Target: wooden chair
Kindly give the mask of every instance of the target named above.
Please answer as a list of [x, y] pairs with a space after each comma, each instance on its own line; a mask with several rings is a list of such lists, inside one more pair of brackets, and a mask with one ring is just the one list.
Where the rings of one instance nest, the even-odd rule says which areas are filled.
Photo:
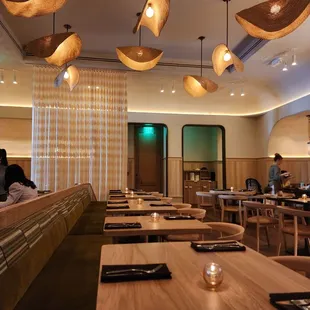
[[[239, 214], [239, 221], [241, 226], [242, 226], [243, 220], [242, 213], [243, 209], [242, 202], [243, 201], [247, 200], [246, 196], [228, 195], [220, 195], [218, 196], [221, 209], [221, 222], [224, 222], [224, 216], [225, 212], [235, 214]], [[231, 202], [229, 201], [236, 201], [238, 202], [238, 206], [228, 204]]]
[[213, 209], [214, 215], [216, 215], [216, 195], [212, 194], [208, 192], [196, 192], [196, 194], [198, 202], [198, 208], [205, 209], [205, 210], [212, 209]]
[[[270, 246], [269, 236], [268, 231], [268, 227], [278, 225], [279, 221], [275, 218], [269, 215], [268, 212], [270, 210], [275, 210], [277, 207], [273, 205], [260, 203], [261, 202], [248, 201], [244, 201], [243, 206], [245, 207], [244, 212], [244, 227], [246, 228], [247, 224], [255, 224], [256, 226], [257, 249], [257, 252], [260, 252], [260, 228], [264, 228], [265, 230], [268, 246]], [[252, 211], [253, 216], [248, 217], [248, 211]]]
[[299, 273], [305, 273], [305, 275], [309, 277], [310, 273], [310, 257], [306, 257], [300, 256], [299, 257], [295, 256], [278, 256], [274, 257], [269, 258], [285, 266], [290, 269], [295, 271]]
[[[281, 247], [281, 235], [283, 236], [285, 247], [286, 249], [286, 239], [285, 241], [286, 234], [294, 236], [294, 256], [298, 256], [298, 238], [310, 238], [310, 226], [307, 225], [305, 218], [310, 218], [310, 212], [308, 211], [299, 210], [287, 207], [279, 206], [278, 205], [277, 210], [279, 214], [279, 232], [278, 255], [280, 255]], [[293, 216], [293, 224], [289, 221], [284, 220], [285, 215]], [[298, 223], [298, 218], [302, 219], [301, 220], [301, 224]]]
[[163, 196], [163, 194], [158, 192], [151, 192], [151, 195], [158, 198], [162, 198]]
[[[201, 240], [201, 235], [199, 234], [187, 234], [183, 235], [169, 235], [163, 238], [167, 241], [175, 241], [173, 242], [180, 241], [197, 241]], [[198, 220], [203, 221], [204, 217], [205, 219], [206, 211], [201, 209], [195, 208], [190, 208], [188, 209], [182, 209], [178, 210], [178, 213], [182, 215], [190, 215], [194, 217]]]
[[161, 197], [161, 199], [163, 202], [170, 203], [172, 202], [173, 198], [169, 197]]
[[172, 206], [176, 208], [177, 209], [188, 209], [192, 207], [192, 206], [191, 204], [183, 203], [172, 203]]
[[[245, 229], [241, 226], [236, 224], [217, 222], [207, 222], [208, 226], [210, 226], [214, 232], [215, 231], [221, 232], [221, 237], [217, 238], [219, 240], [231, 240], [242, 241], [244, 234]], [[225, 233], [225, 236], [222, 235], [222, 233]]]

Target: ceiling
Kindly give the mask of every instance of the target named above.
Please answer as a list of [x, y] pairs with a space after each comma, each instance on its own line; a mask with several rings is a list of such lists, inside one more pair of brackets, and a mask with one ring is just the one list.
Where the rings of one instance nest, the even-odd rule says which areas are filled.
[[[204, 74], [219, 83], [220, 91], [212, 95], [212, 99], [207, 96], [199, 100], [188, 97], [188, 110], [184, 101], [182, 112], [206, 112], [216, 114], [226, 110], [228, 114], [234, 114], [237, 109], [239, 114], [255, 114], [264, 112], [310, 93], [310, 81], [308, 72], [310, 68], [310, 47], [308, 38], [310, 29], [310, 18], [293, 33], [281, 39], [269, 42], [245, 63], [245, 72], [241, 74], [235, 72], [231, 74], [227, 72], [219, 79], [211, 70], [205, 70]], [[196, 39], [202, 35], [206, 37], [204, 44], [204, 64], [211, 64], [212, 51], [217, 44], [225, 42], [226, 20], [226, 4], [221, 0], [171, 0], [171, 6], [169, 19], [160, 37], [156, 39], [149, 30], [144, 27], [142, 33], [142, 44], [164, 50], [163, 62], [198, 64], [200, 59], [200, 44]], [[136, 22], [136, 15], [143, 7], [145, 0], [93, 0], [89, 1], [77, 0], [68, 0], [67, 4], [56, 14], [56, 32], [63, 32], [63, 24], [68, 23], [72, 25], [72, 30], [79, 34], [83, 43], [82, 55], [87, 56], [111, 58], [116, 59], [115, 47], [138, 44], [138, 35], [133, 35], [132, 30]], [[28, 19], [11, 16], [6, 10], [4, 6], [0, 4], [0, 13], [19, 43], [23, 45], [32, 40], [52, 32], [52, 15]], [[234, 15], [239, 11], [263, 1], [251, 0], [232, 0], [229, 4], [229, 35], [230, 48], [233, 49], [248, 35], [236, 21]], [[183, 74], [194, 74], [200, 71], [196, 69], [185, 69], [158, 67], [150, 73], [139, 73], [139, 84], [143, 79], [143, 75], [157, 81], [162, 78], [166, 81], [172, 78], [181, 89]], [[296, 47], [298, 66], [289, 68], [289, 72], [282, 72], [282, 66], [271, 68], [265, 64], [279, 53], [286, 52], [285, 60], [291, 63], [292, 51]], [[244, 88], [247, 95], [247, 100], [242, 102], [239, 97], [230, 98], [229, 93], [232, 88]], [[166, 106], [168, 112], [175, 112], [173, 106], [169, 107], [169, 100], [167, 99]], [[89, 66], [111, 67], [111, 64], [102, 64], [96, 63]], [[7, 61], [13, 57], [2, 58], [2, 66]], [[123, 65], [114, 64], [115, 68], [126, 69]], [[0, 54], [4, 55], [3, 48], [0, 44]], [[220, 111], [218, 106], [219, 102], [222, 105]]]

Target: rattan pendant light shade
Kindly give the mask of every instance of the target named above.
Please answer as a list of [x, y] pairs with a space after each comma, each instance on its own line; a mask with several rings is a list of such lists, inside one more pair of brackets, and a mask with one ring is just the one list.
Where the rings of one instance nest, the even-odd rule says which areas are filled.
[[201, 76], [193, 75], [188, 76], [184, 76], [183, 81], [184, 88], [188, 94], [195, 98], [204, 96], [205, 94], [214, 92], [218, 89], [218, 85], [209, 79], [202, 76], [202, 54], [203, 50], [202, 47], [202, 43], [205, 38], [206, 37], [198, 37], [201, 42]]
[[[235, 65], [234, 66], [237, 72], [243, 72], [244, 70], [244, 65], [240, 59], [224, 44], [219, 44], [214, 50], [212, 56], [212, 61], [214, 70], [217, 75], [220, 76], [224, 73], [225, 69], [231, 65]], [[225, 56], [228, 52], [230, 56], [230, 60], [224, 60]]]
[[134, 70], [139, 71], [144, 71], [149, 70], [155, 67], [163, 55], [163, 51], [156, 49], [147, 47], [137, 46], [129, 46], [125, 47], [120, 47], [116, 48], [117, 55], [120, 61], [126, 66]]
[[170, 0], [147, 0], [143, 9], [142, 13], [139, 17], [137, 24], [132, 32], [136, 33], [142, 25], [150, 29], [156, 37], [159, 37], [161, 32], [167, 21], [169, 16], [170, 6]]
[[296, 29], [306, 20], [310, 13], [310, 0], [271, 0], [259, 4], [244, 10], [236, 14], [236, 19], [245, 30], [249, 34], [254, 37], [262, 39], [271, 40], [283, 37], [294, 31]]
[[213, 67], [215, 72], [218, 76], [221, 76], [227, 67], [234, 65], [235, 69], [239, 72], [243, 72], [244, 70], [244, 66], [241, 60], [230, 50], [228, 45], [229, 37], [229, 10], [228, 12], [229, 5], [229, 1], [231, 0], [222, 0], [227, 3], [226, 4], [226, 45], [224, 44], [219, 44], [214, 50], [212, 56]]
[[[116, 52], [119, 59], [123, 64], [131, 69], [138, 71], [146, 71], [151, 69], [155, 67], [163, 55], [163, 51], [157, 49], [146, 47], [141, 46], [141, 42], [142, 30], [140, 26], [139, 33], [139, 46], [128, 46], [120, 47], [116, 48]], [[137, 16], [140, 17], [142, 13], [137, 13]]]
[[55, 12], [61, 8], [65, 4], [67, 0], [2, 0], [2, 2], [10, 13], [15, 16], [30, 17], [45, 15]]
[[[75, 88], [79, 82], [80, 76], [79, 71], [76, 66], [70, 65], [69, 66], [64, 68], [59, 74], [56, 78], [54, 82], [55, 87], [60, 87], [64, 80], [68, 83], [71, 92]], [[65, 76], [67, 72], [68, 77], [66, 78]]]
[[[80, 38], [76, 33], [72, 32], [63, 33], [55, 34], [39, 38], [27, 44], [25, 48], [25, 51], [34, 55], [40, 58], [44, 58], [49, 63], [60, 67], [69, 62], [75, 59], [80, 55], [82, 47], [82, 42]], [[65, 25], [67, 30], [71, 28], [69, 25]]]

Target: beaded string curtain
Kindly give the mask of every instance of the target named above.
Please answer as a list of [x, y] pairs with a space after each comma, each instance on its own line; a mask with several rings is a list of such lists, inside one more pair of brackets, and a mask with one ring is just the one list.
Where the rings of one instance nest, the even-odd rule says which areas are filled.
[[85, 69], [80, 70], [80, 83], [71, 93], [66, 82], [59, 88], [54, 87], [53, 82], [59, 71], [49, 67], [35, 66], [33, 78], [33, 105], [32, 178], [39, 189], [49, 189], [54, 191], [70, 187], [77, 183], [87, 182], [91, 183], [98, 199], [104, 200], [109, 189], [125, 188], [127, 180], [127, 129], [127, 82], [126, 73], [121, 72]]

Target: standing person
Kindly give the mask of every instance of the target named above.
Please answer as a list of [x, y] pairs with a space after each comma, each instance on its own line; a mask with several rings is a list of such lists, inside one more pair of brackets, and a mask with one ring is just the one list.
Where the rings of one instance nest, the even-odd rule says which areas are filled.
[[5, 189], [8, 193], [7, 200], [3, 202], [0, 202], [0, 208], [32, 199], [36, 198], [38, 195], [36, 185], [30, 180], [26, 178], [23, 169], [18, 165], [13, 164], [7, 167], [5, 174]]
[[5, 172], [8, 165], [6, 149], [0, 149], [0, 202], [5, 201], [6, 201], [7, 197], [7, 196], [6, 192], [4, 188], [5, 178]]
[[275, 194], [282, 190], [281, 189], [282, 184], [282, 180], [283, 174], [282, 176], [280, 167], [282, 163], [283, 159], [283, 158], [280, 154], [276, 153], [274, 159], [274, 164], [270, 166], [269, 171], [269, 187], [270, 187], [274, 189], [274, 194]]

